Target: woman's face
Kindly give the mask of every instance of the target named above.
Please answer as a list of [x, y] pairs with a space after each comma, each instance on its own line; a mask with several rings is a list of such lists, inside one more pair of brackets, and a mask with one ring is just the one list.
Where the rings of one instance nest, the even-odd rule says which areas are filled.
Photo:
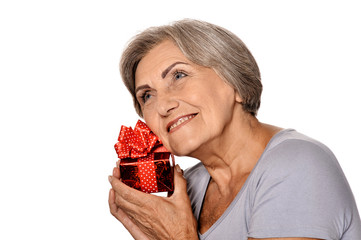
[[236, 102], [239, 98], [235, 90], [226, 83], [210, 68], [203, 67], [190, 62], [173, 42], [169, 41], [164, 41], [152, 49], [140, 62], [137, 68], [135, 76], [136, 95], [137, 99], [141, 106], [145, 122], [152, 130], [155, 134], [159, 136], [166, 148], [176, 155], [186, 155], [191, 156], [195, 152], [222, 135], [224, 128], [230, 123]]

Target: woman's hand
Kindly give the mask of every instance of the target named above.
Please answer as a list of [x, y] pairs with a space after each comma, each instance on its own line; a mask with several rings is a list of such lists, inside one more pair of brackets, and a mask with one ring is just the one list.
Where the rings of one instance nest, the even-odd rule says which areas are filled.
[[112, 186], [109, 195], [109, 203], [110, 211], [125, 227], [135, 239], [198, 239], [197, 230], [197, 223], [192, 212], [190, 201], [186, 191], [186, 181], [183, 176], [180, 167], [177, 165], [174, 172], [174, 181], [175, 189], [173, 195], [166, 198], [144, 193], [140, 191], [130, 188], [119, 180], [120, 176], [120, 172], [118, 167], [113, 169], [113, 176], [109, 176], [109, 180]]

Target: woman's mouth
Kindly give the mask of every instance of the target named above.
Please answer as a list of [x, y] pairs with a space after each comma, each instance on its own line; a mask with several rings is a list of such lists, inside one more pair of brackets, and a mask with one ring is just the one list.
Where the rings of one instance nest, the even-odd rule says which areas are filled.
[[178, 127], [182, 125], [183, 125], [188, 122], [196, 116], [198, 114], [189, 114], [191, 115], [187, 115], [179, 118], [169, 123], [167, 127], [168, 132], [169, 132]]

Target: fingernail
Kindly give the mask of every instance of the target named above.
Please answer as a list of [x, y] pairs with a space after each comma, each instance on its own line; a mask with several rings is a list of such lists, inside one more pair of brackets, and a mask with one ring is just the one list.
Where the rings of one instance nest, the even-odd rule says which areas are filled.
[[182, 171], [179, 165], [177, 163], [176, 168], [177, 172], [182, 173]]
[[112, 176], [109, 175], [108, 178], [108, 179], [111, 184], [112, 180]]

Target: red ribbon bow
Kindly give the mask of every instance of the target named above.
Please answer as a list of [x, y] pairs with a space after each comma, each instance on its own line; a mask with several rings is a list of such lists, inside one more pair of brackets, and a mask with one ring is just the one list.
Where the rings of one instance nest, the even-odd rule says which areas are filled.
[[[138, 158], [146, 156], [149, 153], [155, 150], [155, 148], [162, 146], [160, 139], [155, 135], [145, 123], [140, 120], [139, 119], [133, 131], [131, 127], [122, 126], [118, 139], [118, 143], [115, 144], [115, 149], [120, 159], [125, 158]], [[156, 150], [159, 152], [159, 149]], [[163, 150], [165, 149], [163, 146]]]

